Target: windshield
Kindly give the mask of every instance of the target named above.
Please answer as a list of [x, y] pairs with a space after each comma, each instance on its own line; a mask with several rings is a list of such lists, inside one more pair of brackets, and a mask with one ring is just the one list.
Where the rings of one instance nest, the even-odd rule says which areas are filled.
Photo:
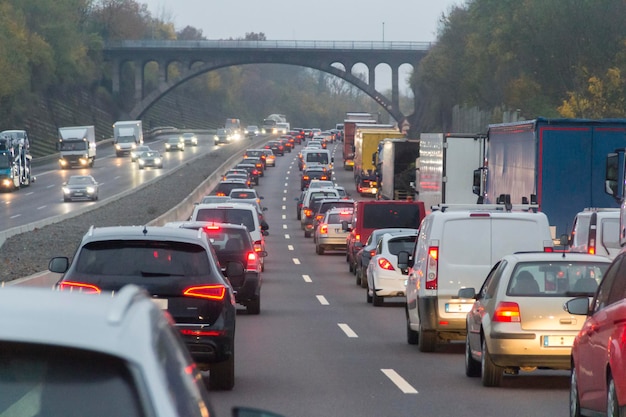
[[306, 162], [316, 162], [322, 164], [328, 164], [329, 162], [328, 153], [324, 152], [307, 152], [306, 157]]
[[119, 136], [117, 140], [118, 143], [134, 143], [135, 141], [135, 137], [133, 136]]
[[87, 142], [81, 140], [79, 141], [69, 141], [71, 142], [64, 141], [60, 142], [60, 150], [63, 151], [85, 150], [87, 150]]

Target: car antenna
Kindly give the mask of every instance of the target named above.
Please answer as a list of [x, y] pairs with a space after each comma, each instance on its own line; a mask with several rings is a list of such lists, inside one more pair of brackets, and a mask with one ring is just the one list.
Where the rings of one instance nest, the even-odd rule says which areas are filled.
[[144, 227], [144, 228], [142, 232], [145, 236], [146, 235], [148, 231], [147, 232], [147, 228], [145, 224]]

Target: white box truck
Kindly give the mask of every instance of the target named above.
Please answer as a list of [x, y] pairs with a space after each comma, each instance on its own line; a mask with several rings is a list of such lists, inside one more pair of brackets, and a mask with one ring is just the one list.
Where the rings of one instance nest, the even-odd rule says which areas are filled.
[[131, 121], [118, 121], [113, 124], [114, 138], [114, 143], [116, 154], [119, 157], [125, 155], [130, 155], [130, 152], [137, 146], [143, 144], [143, 137], [142, 120], [133, 120]]
[[77, 167], [81, 168], [86, 167], [93, 167], [96, 157], [96, 147], [95, 128], [92, 126], [83, 126], [61, 127], [58, 130], [58, 137], [57, 148], [60, 153], [59, 160], [60, 168], [63, 169]]
[[485, 144], [486, 136], [478, 134], [464, 134], [422, 133], [420, 136], [419, 155], [416, 161], [416, 194], [415, 199], [424, 202], [427, 212], [431, 212], [431, 207], [441, 204], [477, 204], [477, 196], [473, 193], [474, 171], [483, 166], [485, 154]]

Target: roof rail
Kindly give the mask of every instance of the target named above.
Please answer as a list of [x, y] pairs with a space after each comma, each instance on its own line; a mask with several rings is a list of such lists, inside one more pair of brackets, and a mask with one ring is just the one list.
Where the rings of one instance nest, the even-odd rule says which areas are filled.
[[592, 207], [591, 207], [584, 208], [583, 212], [618, 212], [622, 209], [618, 208], [602, 208]]
[[431, 207], [431, 211], [443, 211], [441, 212], [450, 211], [466, 210], [481, 211], [529, 211], [538, 212], [539, 206], [535, 204], [514, 204], [510, 205], [500, 204], [439, 204]]

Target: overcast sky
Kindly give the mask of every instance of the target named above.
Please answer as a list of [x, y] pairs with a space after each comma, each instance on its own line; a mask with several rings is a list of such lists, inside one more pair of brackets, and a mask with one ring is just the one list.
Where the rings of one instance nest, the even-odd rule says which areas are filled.
[[268, 40], [335, 40], [382, 41], [403, 41], [430, 42], [436, 40], [437, 24], [442, 13], [447, 13], [451, 6], [465, 4], [465, 0], [392, 0], [372, 1], [322, 0], [158, 0], [137, 0], [141, 3], [147, 4], [152, 16], [174, 22], [177, 31], [189, 25], [201, 30], [207, 39], [243, 38], [247, 32], [263, 32]]

